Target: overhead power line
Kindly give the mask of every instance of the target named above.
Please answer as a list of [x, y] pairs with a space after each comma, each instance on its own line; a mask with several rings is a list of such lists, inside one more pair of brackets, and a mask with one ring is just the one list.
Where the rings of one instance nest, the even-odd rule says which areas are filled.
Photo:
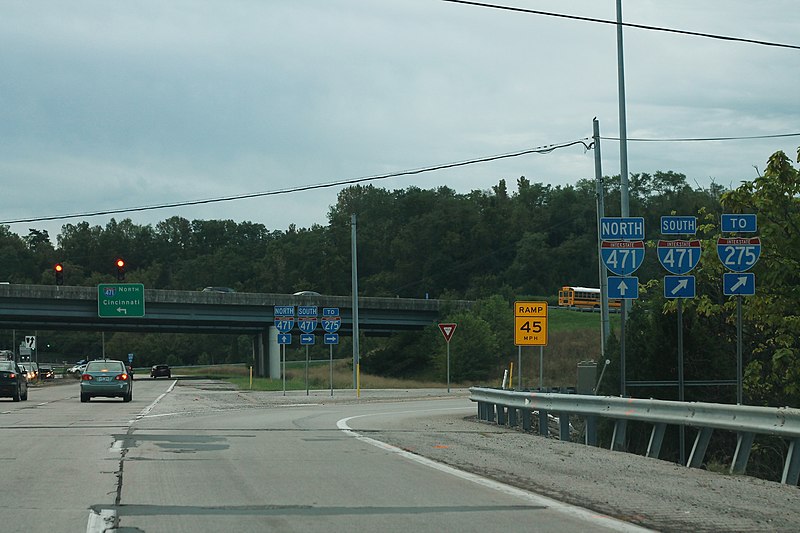
[[556, 150], [580, 144], [588, 151], [590, 147], [589, 139], [585, 138], [572, 141], [543, 146], [502, 154], [482, 157], [468, 160], [364, 177], [354, 178], [325, 183], [305, 185], [269, 191], [250, 193], [214, 198], [173, 202], [146, 206], [90, 211], [79, 213], [35, 217], [0, 221], [0, 224], [10, 224], [49, 221], [146, 211], [191, 206], [278, 195], [349, 185], [431, 172], [498, 160], [512, 158], [530, 154], [547, 154]]
[[[720, 40], [753, 44], [774, 47], [800, 50], [800, 45], [786, 44], [760, 40], [698, 32], [670, 28], [623, 22], [621, 26], [639, 29], [701, 37]], [[602, 24], [615, 25], [619, 24], [614, 20], [609, 20], [550, 12], [478, 2], [463, 0], [443, 0], [441, 1], [452, 3], [517, 12], [596, 23]]]
[[[720, 141], [750, 140], [759, 139], [768, 139], [794, 137], [800, 136], [800, 132], [795, 133], [779, 134], [766, 135], [750, 136], [715, 137], [695, 138], [627, 138], [627, 141], [644, 142], [697, 142]], [[619, 141], [620, 137], [599, 137], [603, 140]]]

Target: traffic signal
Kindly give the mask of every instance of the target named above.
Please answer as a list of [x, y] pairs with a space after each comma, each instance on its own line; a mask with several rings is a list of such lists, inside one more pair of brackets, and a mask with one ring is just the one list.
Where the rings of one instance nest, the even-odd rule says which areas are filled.
[[64, 281], [64, 266], [60, 263], [56, 263], [54, 266], [55, 279], [56, 285], [63, 285]]
[[117, 271], [117, 277], [118, 281], [123, 281], [125, 277], [125, 261], [121, 258], [116, 258], [115, 264]]

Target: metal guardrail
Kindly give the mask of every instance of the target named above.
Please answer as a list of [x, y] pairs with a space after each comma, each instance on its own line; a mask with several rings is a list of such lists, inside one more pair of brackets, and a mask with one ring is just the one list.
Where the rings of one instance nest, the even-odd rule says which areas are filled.
[[697, 434], [686, 466], [698, 468], [702, 465], [713, 430], [723, 430], [737, 433], [737, 446], [730, 469], [731, 473], [744, 474], [755, 435], [775, 435], [790, 441], [781, 482], [796, 486], [800, 477], [800, 409], [690, 402], [664, 401], [660, 400], [533, 392], [517, 392], [508, 390], [472, 387], [470, 399], [478, 404], [478, 420], [516, 427], [521, 425], [523, 430], [530, 431], [532, 414], [538, 414], [540, 435], [548, 435], [548, 414], [558, 416], [560, 440], [569, 440], [569, 416], [586, 417], [585, 444], [597, 446], [597, 419], [606, 418], [614, 420], [614, 429], [611, 444], [611, 450], [624, 450], [627, 421], [637, 421], [653, 424], [646, 457], [658, 458], [667, 425], [697, 428]]

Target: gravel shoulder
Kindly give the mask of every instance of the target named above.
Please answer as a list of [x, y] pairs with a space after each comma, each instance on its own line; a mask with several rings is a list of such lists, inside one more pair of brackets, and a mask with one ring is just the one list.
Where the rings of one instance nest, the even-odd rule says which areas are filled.
[[443, 463], [565, 502], [594, 510], [629, 522], [660, 531], [793, 531], [800, 531], [800, 489], [747, 476], [734, 476], [683, 467], [673, 463], [549, 438], [477, 421], [476, 416], [438, 415], [405, 427], [399, 426], [390, 431], [376, 431], [369, 436]]

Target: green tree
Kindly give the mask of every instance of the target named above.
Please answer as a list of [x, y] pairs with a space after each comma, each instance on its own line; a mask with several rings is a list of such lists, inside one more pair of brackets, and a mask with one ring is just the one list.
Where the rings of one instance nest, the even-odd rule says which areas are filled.
[[[758, 284], [755, 296], [745, 297], [744, 316], [750, 327], [749, 335], [752, 352], [746, 367], [746, 390], [750, 401], [773, 406], [800, 406], [800, 174], [785, 153], [778, 151], [770, 157], [763, 176], [723, 195], [722, 202], [727, 212], [749, 212], [758, 214], [759, 233], [762, 238], [762, 255], [755, 269]], [[733, 304], [728, 303], [725, 310], [729, 310]]]

